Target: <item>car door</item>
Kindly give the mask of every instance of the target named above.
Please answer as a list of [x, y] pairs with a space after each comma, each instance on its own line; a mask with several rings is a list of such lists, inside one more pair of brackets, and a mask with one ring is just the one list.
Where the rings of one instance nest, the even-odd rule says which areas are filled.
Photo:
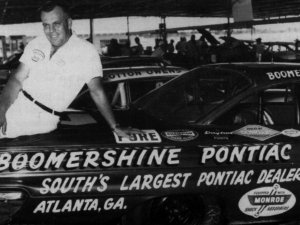
[[[299, 151], [300, 143], [299, 109], [299, 83], [289, 82], [272, 85], [268, 85], [258, 88], [253, 88], [253, 91], [238, 102], [233, 105], [212, 122], [210, 126], [217, 126], [210, 131], [210, 136], [217, 136], [216, 130], [221, 133], [220, 127], [226, 127], [226, 133], [219, 135], [227, 138], [227, 144], [217, 144], [213, 147], [214, 151], [214, 155], [210, 160], [214, 159], [218, 165], [230, 164], [232, 171], [252, 171], [251, 179], [247, 185], [243, 185], [242, 189], [228, 199], [235, 207], [230, 210], [229, 215], [234, 217], [241, 218], [245, 216], [247, 220], [258, 220], [263, 218], [268, 219], [284, 220], [289, 217], [293, 218], [298, 217], [300, 206], [297, 200], [300, 196], [299, 191], [300, 172], [299, 168], [300, 164], [300, 155]], [[227, 148], [227, 152], [223, 151]]]

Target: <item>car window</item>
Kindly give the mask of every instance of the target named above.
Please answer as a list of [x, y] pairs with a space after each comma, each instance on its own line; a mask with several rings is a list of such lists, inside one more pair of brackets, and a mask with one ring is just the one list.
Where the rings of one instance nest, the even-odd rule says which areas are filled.
[[298, 99], [296, 94], [296, 90], [295, 85], [289, 84], [287, 85], [280, 85], [265, 89], [258, 92], [253, 93], [235, 105], [230, 110], [226, 112], [216, 120], [213, 124], [226, 125], [256, 124], [271, 125], [293, 125], [297, 123], [297, 119], [299, 114]]
[[117, 83], [106, 83], [105, 86], [107, 97], [113, 109], [126, 109], [126, 108], [128, 104], [128, 99], [126, 93], [125, 86], [125, 82], [121, 82]]
[[[141, 108], [147, 113], [159, 119], [164, 119], [171, 122], [180, 123], [193, 123], [205, 116], [212, 110], [238, 93], [242, 90], [250, 85], [250, 82], [245, 77], [231, 71], [218, 69], [218, 70], [205, 69], [203, 70], [196, 70], [174, 79], [173, 81], [165, 85], [161, 91], [155, 93], [155, 96], [147, 95], [145, 98], [138, 100], [137, 107]], [[143, 100], [146, 103], [143, 105]]]
[[170, 80], [170, 78], [165, 79], [161, 78], [163, 79], [139, 80], [134, 80], [128, 81], [129, 87], [128, 85], [130, 96], [130, 101], [132, 102], [143, 96], [149, 92], [161, 86], [166, 82]]
[[109, 102], [110, 102], [113, 109], [125, 109], [129, 107], [129, 103], [141, 97], [146, 94], [150, 91], [155, 89], [161, 86], [170, 79], [168, 78], [169, 79], [143, 80], [132, 80], [123, 82], [115, 83], [106, 83], [105, 86], [106, 92]]
[[272, 51], [275, 52], [282, 52], [293, 51], [296, 49], [291, 45], [272, 45], [268, 48]]

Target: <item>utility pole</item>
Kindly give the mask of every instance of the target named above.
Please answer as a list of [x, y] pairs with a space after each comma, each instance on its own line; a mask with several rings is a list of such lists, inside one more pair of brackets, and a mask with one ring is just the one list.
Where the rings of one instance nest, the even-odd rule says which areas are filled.
[[166, 16], [162, 16], [161, 19], [161, 24], [160, 22], [159, 27], [160, 35], [162, 39], [165, 44], [167, 43], [167, 38], [166, 23]]
[[89, 39], [92, 44], [93, 42], [94, 28], [93, 23], [94, 25], [94, 20], [92, 17], [89, 19], [90, 29], [90, 38]]
[[227, 0], [227, 10], [228, 8], [227, 13], [227, 37], [230, 37], [231, 35], [230, 20], [230, 19], [232, 12], [232, 4], [231, 0]]
[[130, 27], [129, 20], [129, 16], [127, 16], [127, 35], [128, 43], [130, 43], [130, 30], [129, 25]]

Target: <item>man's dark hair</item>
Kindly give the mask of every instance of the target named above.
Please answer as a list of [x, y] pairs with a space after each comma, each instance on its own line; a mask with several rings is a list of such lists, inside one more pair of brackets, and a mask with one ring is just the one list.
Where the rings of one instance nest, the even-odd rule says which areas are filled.
[[60, 7], [68, 17], [71, 17], [70, 8], [68, 4], [66, 2], [57, 0], [49, 0], [45, 2], [40, 6], [39, 11], [40, 15], [43, 12], [48, 12], [52, 11], [56, 6]]

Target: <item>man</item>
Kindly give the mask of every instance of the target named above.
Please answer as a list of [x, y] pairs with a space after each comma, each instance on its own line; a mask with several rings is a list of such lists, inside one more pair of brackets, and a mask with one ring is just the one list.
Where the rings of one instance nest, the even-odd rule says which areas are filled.
[[41, 20], [43, 25], [44, 35], [33, 40], [26, 47], [20, 60], [20, 64], [15, 74], [11, 76], [0, 97], [0, 138], [8, 137], [13, 138], [22, 135], [30, 135], [50, 132], [57, 128], [60, 112], [64, 111], [76, 96], [84, 84], [87, 83], [93, 100], [113, 131], [120, 136], [127, 136], [127, 131], [120, 128], [116, 122], [107, 99], [100, 80], [94, 78], [102, 75], [102, 68], [97, 50], [92, 44], [79, 38], [74, 34], [72, 34], [72, 20], [66, 7], [58, 2], [49, 1], [41, 7], [40, 12]]
[[262, 54], [263, 54], [265, 50], [265, 46], [262, 42], [262, 39], [261, 38], [257, 38], [256, 41], [255, 49], [256, 55], [256, 60], [257, 62], [261, 62], [262, 60]]
[[144, 54], [144, 50], [142, 44], [141, 45], [139, 37], [135, 37], [135, 40], [136, 46], [133, 46], [132, 49], [132, 54], [135, 55], [142, 55]]

